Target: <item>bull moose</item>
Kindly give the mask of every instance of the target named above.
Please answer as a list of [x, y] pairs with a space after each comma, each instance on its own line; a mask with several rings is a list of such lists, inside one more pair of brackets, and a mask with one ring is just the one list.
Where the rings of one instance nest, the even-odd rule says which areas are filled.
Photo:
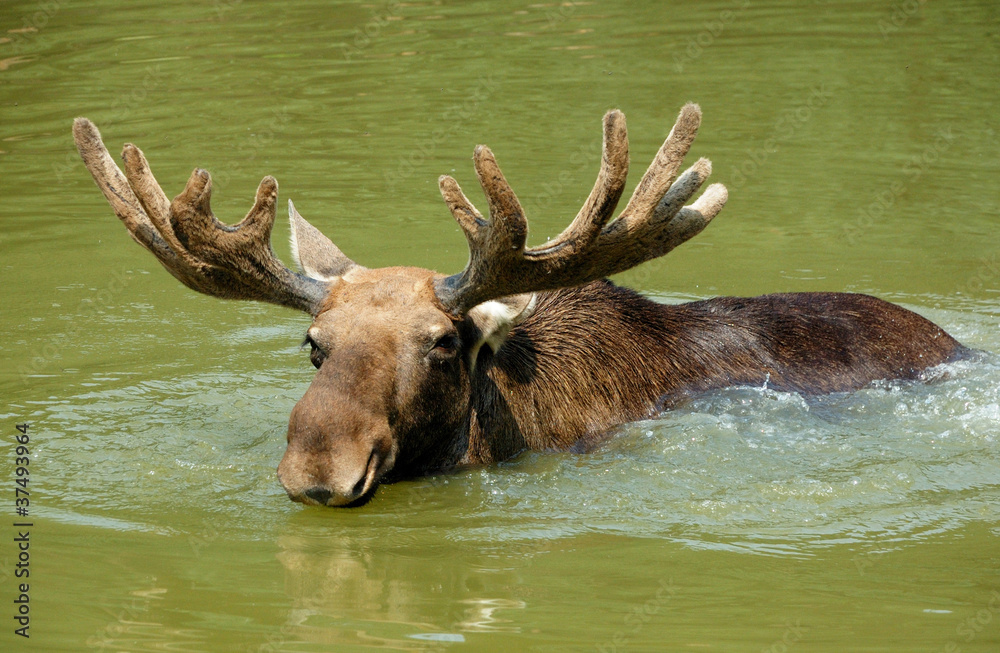
[[522, 208], [487, 146], [475, 148], [474, 165], [489, 206], [489, 219], [482, 217], [451, 176], [439, 177], [440, 192], [467, 239], [471, 258], [462, 272], [448, 276], [412, 266], [369, 269], [355, 263], [289, 205], [292, 252], [301, 274], [288, 269], [274, 254], [269, 241], [276, 214], [277, 181], [268, 175], [260, 183], [251, 212], [235, 227], [218, 222], [210, 209], [211, 179], [207, 171], [196, 168], [182, 193], [168, 201], [137, 146], [123, 146], [124, 174], [110, 157], [93, 122], [78, 117], [73, 128], [77, 147], [94, 180], [134, 240], [149, 250], [172, 275], [191, 289], [221, 298], [265, 301], [305, 311], [314, 319], [304, 338], [318, 373], [290, 415], [286, 449], [277, 474], [290, 499], [309, 504], [349, 506], [365, 503], [382, 483], [467, 465], [505, 460], [524, 450], [569, 450], [590, 447], [616, 426], [659, 413], [694, 393], [730, 386], [767, 384], [774, 389], [810, 394], [850, 391], [880, 379], [916, 379], [924, 369], [961, 358], [970, 351], [933, 323], [915, 313], [870, 296], [844, 293], [794, 293], [745, 298], [723, 297], [677, 305], [660, 305], [604, 278], [663, 255], [700, 232], [727, 202], [727, 188], [715, 183], [687, 207], [712, 170], [706, 158], [677, 175], [701, 122], [700, 107], [688, 103], [622, 212], [611, 222], [628, 174], [628, 146], [624, 114], [614, 109], [604, 116], [602, 159], [597, 181], [577, 216], [561, 234], [539, 246], [526, 248], [527, 222]]

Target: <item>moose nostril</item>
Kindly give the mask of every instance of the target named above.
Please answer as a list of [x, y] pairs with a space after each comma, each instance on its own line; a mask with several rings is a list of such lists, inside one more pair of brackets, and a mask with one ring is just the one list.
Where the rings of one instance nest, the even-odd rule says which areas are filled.
[[322, 505], [326, 505], [333, 493], [327, 488], [320, 486], [315, 486], [308, 489], [304, 492], [304, 495]]
[[360, 497], [364, 490], [366, 482], [366, 477], [362, 476], [354, 486], [351, 491], [351, 496], [354, 498]]
[[352, 498], [356, 498], [361, 497], [365, 490], [369, 478], [373, 473], [379, 462], [379, 456], [374, 448], [370, 454], [363, 473], [353, 487], [351, 491]]

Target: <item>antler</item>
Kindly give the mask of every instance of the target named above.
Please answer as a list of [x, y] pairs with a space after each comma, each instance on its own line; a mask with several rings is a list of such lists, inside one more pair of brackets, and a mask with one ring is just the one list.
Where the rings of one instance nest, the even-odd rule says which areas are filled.
[[[85, 118], [76, 118], [73, 128], [74, 138], [80, 154], [98, 186], [135, 241], [150, 251], [171, 274], [187, 286], [202, 293], [222, 298], [266, 301], [315, 314], [328, 289], [323, 281], [295, 273], [277, 259], [270, 245], [270, 236], [276, 215], [277, 181], [269, 175], [259, 185], [253, 207], [243, 220], [235, 226], [224, 225], [215, 218], [210, 207], [212, 185], [209, 173], [201, 168], [193, 172], [183, 192], [170, 203], [154, 178], [142, 152], [135, 145], [125, 144], [122, 154], [125, 166], [124, 175], [111, 158], [95, 125]], [[342, 258], [329, 264], [327, 268], [343, 271], [356, 265], [337, 250]], [[293, 228], [316, 231], [291, 208]]]
[[444, 306], [455, 315], [463, 315], [478, 303], [510, 295], [580, 285], [625, 270], [663, 255], [700, 232], [725, 204], [728, 193], [722, 184], [712, 184], [692, 206], [684, 206], [711, 173], [711, 162], [702, 158], [675, 180], [676, 174], [696, 135], [701, 117], [700, 107], [689, 103], [682, 108], [676, 123], [621, 214], [613, 223], [607, 225], [623, 192], [628, 166], [628, 142], [624, 115], [615, 109], [604, 116], [603, 154], [599, 176], [586, 202], [572, 223], [551, 242], [526, 250], [527, 222], [522, 207], [501, 172], [489, 148], [481, 145], [475, 149], [474, 162], [478, 178], [489, 203], [490, 221], [485, 221], [451, 176], [441, 176], [439, 183], [443, 198], [467, 237], [471, 259], [463, 272], [438, 280], [435, 291]]

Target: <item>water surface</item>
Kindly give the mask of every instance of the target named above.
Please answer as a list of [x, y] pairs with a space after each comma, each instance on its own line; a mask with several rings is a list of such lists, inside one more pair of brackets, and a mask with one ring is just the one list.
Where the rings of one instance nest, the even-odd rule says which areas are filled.
[[[403, 264], [457, 272], [467, 261], [466, 243], [437, 195], [437, 175], [454, 174], [479, 204], [470, 157], [475, 143], [489, 143], [528, 212], [534, 244], [559, 232], [580, 207], [598, 170], [601, 114], [616, 106], [629, 118], [634, 185], [685, 101], [700, 102], [705, 120], [691, 156], [709, 156], [732, 198], [720, 217], [691, 244], [615, 279], [665, 302], [779, 291], [841, 290], [873, 293], [929, 316], [969, 346], [1000, 354], [1000, 262], [998, 258], [1000, 17], [996, 3], [780, 2], [570, 2], [262, 3], [236, 0], [180, 8], [170, 3], [5, 3], [0, 9], [0, 249], [4, 477], [11, 496], [14, 423], [32, 423], [32, 639], [24, 643], [4, 627], [4, 645], [39, 651], [624, 650], [996, 651], [1000, 643], [1000, 368], [995, 357], [933, 369], [924, 383], [885, 383], [856, 393], [809, 399], [764, 388], [731, 389], [700, 397], [657, 419], [625, 426], [608, 444], [592, 454], [526, 454], [504, 464], [388, 486], [360, 510], [322, 510], [289, 503], [276, 479], [288, 413], [313, 377], [301, 340], [308, 318], [273, 306], [220, 302], [183, 288], [127, 237], [79, 161], [69, 136], [72, 118], [84, 114], [98, 124], [113, 153], [126, 141], [142, 146], [167, 194], [178, 193], [195, 165], [213, 171], [216, 215], [233, 223], [248, 210], [259, 178], [272, 173], [302, 213], [366, 267]], [[3, 597], [13, 598], [10, 536], [0, 551]], [[288, 260], [287, 226], [275, 228], [275, 250]]]

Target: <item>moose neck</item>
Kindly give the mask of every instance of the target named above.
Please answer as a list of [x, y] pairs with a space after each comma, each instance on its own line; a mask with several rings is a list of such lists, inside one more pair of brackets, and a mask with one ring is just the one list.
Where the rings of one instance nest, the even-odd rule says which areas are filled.
[[661, 305], [605, 280], [541, 295], [536, 313], [513, 331], [494, 356], [487, 349], [473, 373], [469, 428], [463, 463], [491, 462], [508, 458], [523, 450], [582, 450], [600, 442], [615, 426], [654, 415], [696, 393], [732, 386], [767, 386], [777, 390], [814, 394], [854, 390], [881, 379], [918, 379], [927, 368], [972, 354], [932, 322], [912, 312], [870, 296], [844, 293], [791, 293], [748, 298], [724, 297], [678, 305]]
[[683, 375], [674, 375], [661, 362], [679, 347], [678, 331], [664, 307], [604, 280], [580, 287], [542, 294], [535, 314], [512, 332], [495, 356], [488, 351], [481, 356], [472, 379], [472, 401], [467, 451], [464, 462], [477, 463], [507, 459], [523, 449], [554, 450], [585, 448], [589, 442], [599, 441], [611, 427], [660, 412], [672, 398], [672, 390], [684, 383]]

